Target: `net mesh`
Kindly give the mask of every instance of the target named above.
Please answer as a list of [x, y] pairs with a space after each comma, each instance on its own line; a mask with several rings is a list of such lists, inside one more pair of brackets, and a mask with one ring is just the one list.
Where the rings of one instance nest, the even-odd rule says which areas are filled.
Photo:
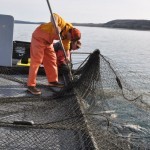
[[119, 70], [111, 61], [111, 60], [101, 54], [99, 50], [96, 50], [87, 57], [73, 73], [74, 80], [71, 82], [60, 91], [55, 88], [51, 88], [47, 86], [47, 80], [43, 71], [39, 72], [37, 80], [38, 81], [37, 85], [42, 89], [42, 96], [33, 96], [26, 92], [27, 71], [27, 67], [10, 67], [0, 67], [0, 145], [0, 149], [13, 150], [11, 149], [26, 150], [34, 149], [39, 150], [55, 150], [59, 149], [70, 150], [91, 150], [95, 149], [108, 150], [108, 149], [115, 150], [142, 149], [146, 150], [150, 149], [150, 111], [149, 94], [145, 99], [144, 95], [129, 84], [122, 75]]

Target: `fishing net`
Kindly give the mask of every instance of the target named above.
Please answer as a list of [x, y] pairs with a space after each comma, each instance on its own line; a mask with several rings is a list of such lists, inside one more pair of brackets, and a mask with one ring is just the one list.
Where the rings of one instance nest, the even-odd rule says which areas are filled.
[[66, 86], [60, 90], [48, 87], [44, 71], [38, 72], [37, 85], [42, 91], [42, 96], [34, 96], [26, 92], [26, 86], [28, 67], [0, 67], [0, 145], [0, 149], [13, 150], [11, 149], [24, 150], [29, 150], [33, 149], [40, 150], [59, 150], [57, 149], [66, 150], [91, 150], [95, 149], [106, 150], [110, 149], [113, 150], [126, 150], [135, 149], [146, 150], [150, 149], [150, 110], [149, 95], [147, 94], [145, 99], [144, 95], [131, 85], [131, 82], [126, 81], [124, 77], [119, 71], [119, 70], [111, 61], [111, 60], [101, 54], [99, 50], [96, 50], [86, 58], [73, 73], [74, 79]]

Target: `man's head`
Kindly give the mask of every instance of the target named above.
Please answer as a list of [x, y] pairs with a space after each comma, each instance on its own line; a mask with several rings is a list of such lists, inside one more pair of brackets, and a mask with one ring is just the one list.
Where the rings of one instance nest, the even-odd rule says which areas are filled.
[[70, 28], [71, 37], [71, 41], [75, 41], [80, 40], [81, 36], [81, 32], [76, 28], [72, 28], [71, 30]]
[[81, 47], [81, 43], [78, 39], [77, 41], [72, 41], [70, 45], [72, 45], [70, 47], [71, 49], [69, 50], [76, 50], [80, 48]]

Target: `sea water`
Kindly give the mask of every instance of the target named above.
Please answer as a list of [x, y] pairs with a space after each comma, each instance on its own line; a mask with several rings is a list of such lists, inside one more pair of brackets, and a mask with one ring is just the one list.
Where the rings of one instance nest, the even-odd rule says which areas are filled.
[[[79, 28], [82, 34], [81, 43], [82, 41], [82, 48], [77, 51], [82, 52], [91, 52], [96, 49], [100, 50], [102, 54], [110, 58], [116, 62], [120, 64], [122, 64], [126, 66], [130, 66], [134, 68], [140, 72], [150, 73], [150, 31], [127, 30], [121, 29], [114, 29], [95, 27], [82, 27], [78, 26], [77, 28]], [[15, 40], [24, 41], [31, 41], [31, 37], [32, 33], [38, 25], [39, 24], [15, 24], [14, 29], [14, 35], [13, 39]]]
[[[134, 82], [138, 82], [142, 84], [142, 85], [139, 86], [143, 86], [143, 81], [144, 82], [144, 86], [149, 87], [150, 79], [150, 31], [129, 30], [123, 29], [115, 29], [96, 27], [82, 27], [78, 26], [77, 28], [79, 28], [82, 34], [82, 38], [81, 39], [82, 45], [81, 49], [78, 50], [78, 52], [86, 52], [90, 53], [94, 51], [95, 49], [99, 49], [102, 55], [106, 56], [107, 57], [112, 60], [117, 67], [119, 66], [120, 71], [130, 80], [134, 80]], [[39, 24], [15, 24], [14, 27], [14, 35], [13, 40], [26, 41], [30, 42], [31, 40], [32, 33], [38, 25]], [[88, 56], [86, 55], [74, 55], [73, 59], [73, 63], [81, 62]], [[136, 77], [135, 79], [135, 75], [136, 73]]]

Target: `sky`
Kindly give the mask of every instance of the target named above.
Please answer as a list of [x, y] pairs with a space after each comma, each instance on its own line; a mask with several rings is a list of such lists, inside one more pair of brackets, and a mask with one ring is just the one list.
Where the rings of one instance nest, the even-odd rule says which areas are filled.
[[[75, 23], [104, 23], [112, 20], [119, 19], [143, 19], [150, 20], [150, 0], [49, 0], [51, 6], [52, 12], [58, 13], [61, 16], [68, 22]], [[40, 22], [48, 22], [50, 19], [50, 12], [46, 0], [0, 0], [0, 14], [11, 15], [13, 16], [15, 20], [29, 21]]]

